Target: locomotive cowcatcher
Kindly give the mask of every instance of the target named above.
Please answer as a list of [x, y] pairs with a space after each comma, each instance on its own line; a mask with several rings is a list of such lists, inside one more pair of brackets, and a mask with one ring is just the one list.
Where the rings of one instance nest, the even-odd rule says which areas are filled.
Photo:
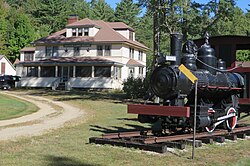
[[208, 36], [206, 36], [205, 43], [199, 49], [192, 41], [188, 41], [182, 46], [182, 34], [176, 33], [171, 35], [171, 55], [176, 57], [174, 62], [167, 62], [165, 57], [161, 56], [158, 57], [158, 63], [152, 73], [150, 80], [150, 90], [151, 94], [149, 99], [154, 99], [154, 102], [145, 102], [145, 104], [128, 104], [128, 113], [138, 114], [138, 122], [145, 123], [159, 124], [163, 132], [166, 128], [171, 131], [184, 130], [189, 130], [193, 128], [195, 104], [195, 85], [177, 68], [182, 64], [192, 72], [198, 79], [197, 85], [198, 89], [197, 98], [197, 108], [196, 125], [198, 130], [206, 130], [209, 132], [213, 132], [216, 127], [222, 127], [232, 131], [237, 124], [238, 110], [238, 96], [242, 93], [244, 85], [243, 77], [237, 73], [232, 73], [226, 69], [225, 62], [216, 58], [214, 49], [210, 46]]

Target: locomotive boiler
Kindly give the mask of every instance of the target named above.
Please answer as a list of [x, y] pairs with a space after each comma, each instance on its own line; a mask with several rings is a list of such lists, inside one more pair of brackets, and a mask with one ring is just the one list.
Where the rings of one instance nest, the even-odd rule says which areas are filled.
[[128, 105], [128, 113], [138, 114], [138, 120], [143, 123], [154, 123], [160, 124], [161, 128], [173, 131], [180, 129], [184, 130], [193, 128], [195, 104], [195, 85], [177, 68], [182, 64], [192, 72], [198, 79], [197, 85], [198, 89], [197, 98], [197, 109], [196, 124], [198, 129], [203, 130], [204, 129], [211, 133], [218, 126], [225, 128], [229, 130], [233, 130], [237, 123], [238, 100], [239, 94], [243, 91], [244, 81], [241, 75], [237, 73], [232, 73], [226, 70], [225, 62], [216, 58], [214, 49], [210, 46], [208, 34], [206, 37], [205, 42], [199, 49], [191, 40], [187, 42], [182, 46], [182, 34], [177, 33], [171, 35], [171, 55], [175, 56], [176, 60], [173, 62], [162, 61], [163, 57], [159, 57], [158, 64], [153, 71], [150, 80], [150, 90], [152, 94], [151, 96], [156, 102], [141, 104], [132, 104]]

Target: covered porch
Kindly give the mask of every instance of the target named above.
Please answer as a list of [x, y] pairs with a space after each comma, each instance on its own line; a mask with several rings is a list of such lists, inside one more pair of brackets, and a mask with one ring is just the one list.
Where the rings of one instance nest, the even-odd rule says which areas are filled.
[[27, 62], [20, 62], [17, 66], [18, 75], [22, 77], [21, 81], [19, 83], [18, 87], [45, 87], [55, 89], [62, 85], [65, 86], [65, 89], [69, 90], [73, 88], [113, 89], [117, 89], [122, 88], [121, 71], [123, 64], [101, 58], [91, 57], [57, 57], [59, 58], [54, 58], [37, 61]]

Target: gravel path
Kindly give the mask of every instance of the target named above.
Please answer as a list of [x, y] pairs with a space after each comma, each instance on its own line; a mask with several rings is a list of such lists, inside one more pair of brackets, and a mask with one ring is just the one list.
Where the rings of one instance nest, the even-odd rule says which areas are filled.
[[55, 101], [42, 97], [29, 95], [24, 92], [14, 92], [8, 91], [6, 92], [0, 92], [0, 94], [4, 94], [12, 96], [32, 103], [36, 105], [40, 109], [35, 113], [34, 113], [21, 117], [13, 119], [0, 121], [0, 140], [12, 140], [21, 137], [40, 135], [52, 129], [55, 129], [64, 126], [66, 122], [72, 121], [84, 115], [84, 111], [72, 106], [59, 101]]

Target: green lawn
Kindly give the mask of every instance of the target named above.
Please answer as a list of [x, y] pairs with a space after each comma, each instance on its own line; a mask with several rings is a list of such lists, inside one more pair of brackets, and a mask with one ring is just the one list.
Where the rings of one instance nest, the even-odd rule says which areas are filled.
[[26, 102], [16, 98], [4, 95], [0, 95], [0, 120], [3, 120], [15, 118], [23, 116], [37, 111], [38, 109], [35, 105], [28, 102]]
[[186, 150], [174, 150], [165, 154], [159, 154], [146, 152], [134, 149], [119, 147], [114, 147], [107, 145], [97, 145], [88, 143], [89, 137], [98, 136], [104, 133], [114, 131], [128, 129], [136, 129], [141, 128], [141, 124], [134, 120], [137, 115], [128, 115], [126, 112], [126, 104], [120, 103], [120, 100], [114, 100], [120, 96], [112, 95], [106, 95], [102, 93], [93, 93], [79, 92], [75, 93], [59, 92], [31, 92], [38, 95], [42, 95], [57, 100], [63, 101], [85, 110], [86, 114], [84, 119], [79, 120], [80, 124], [76, 125], [75, 123], [70, 124], [65, 127], [48, 133], [42, 136], [38, 136], [30, 138], [24, 138], [17, 141], [8, 141], [0, 142], [0, 165], [16, 166], [31, 166], [35, 165], [62, 166], [104, 166], [108, 165], [115, 166], [119, 165], [132, 166], [141, 166], [190, 165], [248, 165], [250, 162], [250, 140], [237, 140], [236, 142], [228, 141], [223, 144], [204, 145], [203, 147], [196, 149], [196, 156], [194, 160], [190, 160], [191, 154], [191, 146], [188, 146]]

